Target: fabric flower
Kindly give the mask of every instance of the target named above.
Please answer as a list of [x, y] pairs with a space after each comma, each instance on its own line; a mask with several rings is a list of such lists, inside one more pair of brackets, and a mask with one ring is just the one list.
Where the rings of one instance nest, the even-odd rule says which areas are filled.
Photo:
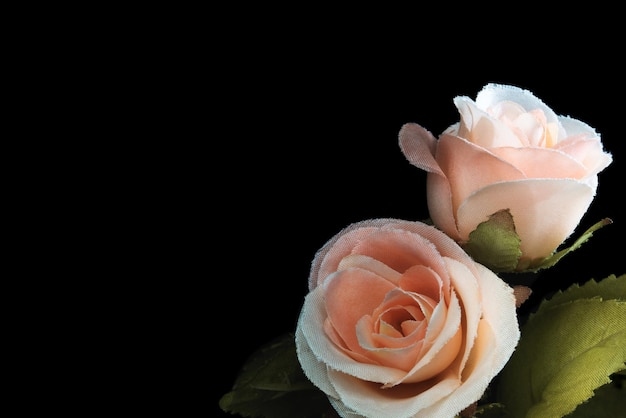
[[327, 395], [332, 405], [342, 417], [453, 417], [479, 399], [490, 382], [503, 367], [513, 352], [520, 336], [513, 289], [489, 270], [472, 260], [457, 243], [437, 228], [422, 223], [391, 219], [374, 219], [351, 224], [328, 241], [315, 255], [309, 279], [309, 292], [305, 299], [297, 325], [295, 338], [298, 358], [306, 376]]
[[460, 121], [452, 125], [437, 139], [428, 131], [416, 123], [404, 124], [399, 135], [400, 147], [409, 162], [427, 172], [427, 198], [430, 217], [435, 225], [459, 243], [467, 242], [470, 233], [491, 215], [506, 208], [512, 216], [516, 232], [521, 239], [519, 269], [536, 265], [554, 252], [561, 243], [571, 235], [588, 209], [596, 193], [599, 173], [613, 161], [611, 155], [604, 151], [599, 135], [584, 122], [565, 116], [559, 116], [529, 91], [509, 85], [488, 84], [478, 94], [475, 101], [465, 96], [455, 97], [454, 102], [460, 114]]

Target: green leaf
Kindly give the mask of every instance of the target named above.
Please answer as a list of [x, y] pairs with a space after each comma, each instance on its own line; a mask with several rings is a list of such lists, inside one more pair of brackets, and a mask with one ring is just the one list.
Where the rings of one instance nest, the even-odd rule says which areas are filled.
[[317, 418], [329, 416], [334, 412], [325, 394], [312, 384], [303, 373], [297, 358], [294, 337], [293, 333], [288, 333], [262, 346], [256, 351], [252, 355], [243, 366], [233, 386], [232, 390], [221, 397], [219, 405], [223, 411], [245, 417], [290, 418], [295, 416]]
[[464, 250], [477, 262], [484, 265], [495, 272], [505, 272], [514, 271], [522, 254], [520, 247], [521, 241], [515, 230], [512, 216], [508, 208], [491, 214], [488, 220], [479, 224], [476, 229], [469, 234], [469, 240], [462, 245]]
[[603, 227], [612, 223], [612, 219], [605, 218], [588, 228], [572, 245], [571, 245], [538, 262], [532, 264], [534, 265], [528, 268], [524, 271], [536, 271], [554, 266], [562, 258], [569, 253], [579, 248], [584, 243], [590, 239], [594, 232]]
[[557, 304], [563, 303], [579, 299], [588, 298], [600, 297], [604, 300], [617, 299], [617, 300], [626, 301], [626, 274], [619, 276], [611, 275], [599, 282], [593, 279], [588, 281], [582, 285], [574, 284], [569, 287], [566, 291], [559, 291], [551, 296], [550, 300], [541, 304], [538, 311], [539, 311], [545, 306], [553, 306]]
[[501, 373], [498, 389], [498, 401], [505, 405], [512, 418], [560, 418], [574, 411], [577, 407], [590, 399], [598, 388], [611, 382], [610, 376], [626, 368], [626, 299], [624, 293], [626, 274], [618, 277], [612, 275], [599, 282], [590, 281], [581, 286], [575, 285], [547, 300], [543, 301], [536, 313], [532, 314], [521, 330], [521, 338], [516, 350]]
[[577, 407], [573, 413], [567, 416], [567, 418], [602, 418], [623, 416], [625, 411], [625, 406], [624, 401], [626, 398], [626, 379], [617, 372], [613, 377], [612, 382], [602, 386], [596, 390], [594, 396], [588, 401]]

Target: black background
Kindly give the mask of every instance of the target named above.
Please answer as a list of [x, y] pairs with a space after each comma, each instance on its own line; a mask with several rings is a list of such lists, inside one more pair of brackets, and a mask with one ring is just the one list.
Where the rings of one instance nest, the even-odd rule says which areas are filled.
[[493, 56], [487, 64], [477, 68], [470, 57], [431, 57], [416, 50], [381, 60], [366, 51], [357, 52], [347, 47], [328, 56], [322, 50], [311, 54], [285, 49], [273, 54], [258, 53], [238, 69], [237, 76], [216, 86], [233, 90], [220, 105], [226, 130], [218, 141], [222, 147], [215, 155], [211, 176], [212, 207], [221, 213], [209, 223], [222, 232], [220, 246], [209, 245], [209, 280], [220, 285], [207, 296], [210, 311], [206, 331], [211, 339], [207, 381], [214, 405], [231, 387], [242, 364], [256, 348], [275, 337], [295, 330], [296, 320], [305, 295], [310, 264], [317, 249], [347, 224], [370, 218], [391, 217], [421, 221], [428, 216], [425, 198], [425, 173], [409, 164], [398, 147], [398, 133], [403, 123], [417, 122], [436, 135], [460, 118], [452, 99], [462, 94], [472, 98], [489, 82], [515, 85], [530, 90], [557, 113], [585, 121], [601, 135], [605, 149], [613, 154], [613, 163], [600, 174], [597, 195], [573, 236], [577, 235], [606, 216], [615, 222], [596, 232], [592, 239], [541, 276], [527, 305], [527, 310], [544, 296], [575, 283], [625, 273], [622, 238], [626, 230], [626, 216], [621, 201], [626, 153], [623, 143], [623, 106], [624, 88], [615, 58], [603, 56], [571, 63], [566, 58], [515, 56], [505, 66]]

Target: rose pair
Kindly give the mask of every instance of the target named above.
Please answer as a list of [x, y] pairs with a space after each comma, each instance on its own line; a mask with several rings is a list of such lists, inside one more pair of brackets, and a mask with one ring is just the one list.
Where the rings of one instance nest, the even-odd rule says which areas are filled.
[[520, 243], [514, 270], [539, 267], [574, 230], [596, 194], [598, 173], [612, 162], [595, 131], [581, 121], [557, 115], [529, 91], [517, 87], [489, 84], [478, 95], [475, 102], [463, 96], [454, 99], [462, 119], [436, 138], [418, 124], [403, 125], [399, 135], [401, 150], [412, 164], [427, 171], [427, 197], [430, 216], [434, 226], [394, 219], [373, 219], [350, 225], [327, 242], [314, 257], [309, 282], [309, 288], [296, 329], [297, 356], [307, 377], [327, 395], [334, 408], [342, 417], [452, 417], [478, 400], [513, 352], [520, 337], [513, 290], [492, 271], [474, 260], [462, 248], [476, 228], [501, 210], [509, 211]]

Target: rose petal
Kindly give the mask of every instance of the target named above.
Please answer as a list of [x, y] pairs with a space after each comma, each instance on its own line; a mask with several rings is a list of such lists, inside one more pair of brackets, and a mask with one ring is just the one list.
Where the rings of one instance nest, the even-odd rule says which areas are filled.
[[[330, 274], [336, 271], [341, 260], [349, 255], [356, 243], [363, 240], [374, 231], [380, 229], [390, 231], [398, 229], [408, 231], [420, 236], [420, 241], [425, 247], [420, 246], [413, 249], [417, 252], [427, 251], [426, 264], [431, 268], [442, 278], [444, 293], [448, 293], [449, 282], [443, 261], [441, 260], [440, 255], [450, 256], [465, 263], [472, 269], [473, 261], [455, 242], [451, 240], [436, 227], [422, 223], [390, 218], [379, 218], [357, 222], [347, 226], [324, 244], [316, 254], [312, 262], [311, 271], [309, 278], [309, 290], [315, 288]], [[417, 245], [418, 241], [414, 241], [412, 245]]]
[[361, 379], [382, 384], [394, 381], [405, 375], [403, 371], [393, 368], [356, 361], [333, 343], [322, 327], [326, 318], [326, 311], [324, 307], [324, 293], [322, 287], [317, 287], [306, 295], [297, 326], [296, 345], [298, 358], [308, 379], [327, 393], [332, 395], [332, 391], [327, 391], [329, 383], [327, 372], [327, 367], [343, 372]]
[[[423, 307], [430, 308], [426, 303], [420, 306], [409, 305], [389, 307], [382, 314], [378, 316], [377, 336], [380, 336], [380, 341], [386, 341], [385, 345], [391, 347], [395, 346], [400, 347], [401, 341], [416, 336], [421, 340], [420, 332], [415, 332], [423, 329], [425, 334], [425, 326], [421, 326], [427, 322], [427, 318], [430, 316], [430, 312], [424, 313]], [[416, 295], [417, 300], [420, 295]]]
[[453, 210], [449, 182], [434, 157], [437, 144], [433, 135], [418, 124], [409, 123], [402, 126], [399, 135], [399, 141], [400, 147], [404, 155], [411, 164], [429, 173], [427, 179], [428, 189], [442, 191], [433, 196], [429, 196], [428, 203], [431, 217], [437, 217], [436, 224], [450, 236], [454, 238], [458, 238], [458, 233], [454, 220]]
[[434, 157], [436, 148], [436, 138], [427, 130], [418, 124], [412, 123], [407, 123], [401, 127], [399, 134], [399, 144], [402, 151], [405, 156], [411, 164], [426, 171], [443, 175], [437, 162]]
[[599, 137], [598, 133], [596, 132], [594, 128], [580, 120], [567, 116], [561, 115], [558, 116], [558, 120], [565, 132], [563, 134], [559, 139], [559, 142], [564, 139], [567, 139], [568, 137], [582, 135], [586, 137]]
[[[461, 120], [459, 128], [458, 135], [477, 146], [486, 148], [504, 146], [519, 147], [527, 145], [511, 130], [507, 124], [493, 117], [483, 109], [479, 108], [474, 101], [467, 97], [463, 96], [459, 96], [454, 99], [454, 103], [460, 114]], [[437, 161], [441, 162], [439, 155], [439, 150], [437, 150]]]
[[348, 416], [387, 418], [394, 418], [403, 417], [422, 418], [438, 416], [448, 416], [453, 417], [456, 413], [432, 414], [427, 406], [444, 404], [449, 408], [455, 405], [455, 402], [445, 402], [444, 399], [451, 394], [459, 387], [460, 383], [452, 374], [442, 374], [435, 379], [419, 383], [405, 384], [383, 389], [378, 385], [374, 383], [362, 381], [336, 371], [329, 370], [330, 379], [332, 380], [334, 389], [345, 405], [339, 405], [331, 400], [337, 409]]
[[337, 271], [345, 270], [349, 268], [356, 267], [366, 270], [386, 279], [397, 286], [402, 274], [392, 269], [382, 262], [371, 257], [360, 254], [353, 254], [343, 258], [337, 267]]
[[[460, 137], [449, 135], [442, 135], [437, 150], [437, 157], [441, 164], [442, 169], [446, 174], [451, 185], [453, 197], [452, 205], [455, 210], [471, 194], [478, 189], [496, 182], [516, 180], [525, 178], [523, 172], [507, 161], [482, 148], [475, 145]], [[444, 191], [428, 187], [428, 202]], [[431, 215], [435, 215], [437, 208], [433, 208], [434, 212], [430, 211]], [[489, 169], [480, 169], [485, 166]]]
[[604, 151], [601, 142], [596, 138], [589, 138], [583, 135], [577, 135], [565, 139], [555, 146], [556, 149], [569, 155], [585, 166], [588, 176], [594, 176], [608, 166], [612, 162], [612, 158], [611, 154]]
[[420, 313], [413, 313], [412, 309], [413, 317], [420, 320], [425, 319], [429, 321], [437, 304], [437, 302], [427, 296], [406, 291], [400, 288], [396, 288], [388, 293], [380, 305], [374, 310], [372, 314], [374, 317], [378, 317], [382, 315], [387, 311], [395, 307], [414, 307], [415, 309], [419, 309]]
[[[538, 109], [542, 111], [546, 118], [547, 123], [558, 123], [560, 126], [559, 116], [541, 100], [528, 90], [514, 86], [491, 83], [485, 86], [478, 93], [476, 97], [476, 104], [481, 109], [487, 109], [497, 103], [504, 101], [511, 101], [516, 103], [528, 111]], [[563, 128], [560, 128], [562, 134], [564, 134]]]
[[587, 170], [584, 165], [568, 154], [555, 149], [541, 148], [521, 148], [504, 147], [491, 150], [494, 155], [511, 164], [521, 171], [526, 178], [560, 178], [583, 179], [587, 173]]
[[[324, 362], [319, 360], [321, 358], [316, 356], [312, 350], [305, 335], [305, 327], [298, 326], [295, 333], [296, 351], [298, 359], [301, 365], [304, 373], [308, 379], [327, 395], [336, 398], [338, 395], [328, 377], [326, 370], [327, 366]], [[339, 351], [336, 348], [329, 348], [329, 353], [333, 350], [337, 350], [336, 355]], [[335, 347], [331, 342], [330, 347]]]
[[[462, 340], [461, 317], [461, 310], [457, 296], [453, 292], [449, 306], [440, 303], [435, 310], [431, 318], [420, 357], [417, 363], [406, 376], [397, 381], [386, 384], [385, 388], [391, 387], [403, 383], [413, 383], [423, 381], [432, 377], [446, 369], [454, 359], [458, 355]], [[445, 318], [441, 317], [445, 314]]]
[[[509, 209], [521, 240], [520, 248], [527, 259], [542, 258], [550, 254], [573, 232], [592, 201], [595, 190], [584, 183], [569, 179], [530, 179], [489, 185], [470, 196], [459, 208], [457, 214], [461, 236], [466, 240], [479, 223], [486, 221], [491, 214], [503, 209]], [[562, 202], [569, 202], [565, 206]]]
[[339, 264], [343, 258], [349, 255], [355, 243], [359, 241], [377, 229], [375, 225], [365, 225], [361, 227], [355, 224], [347, 227], [324, 244], [318, 251], [314, 257], [312, 264], [311, 273], [309, 277], [309, 290], [310, 290], [321, 284], [326, 277], [337, 270]]
[[494, 331], [495, 338], [503, 347], [494, 359], [496, 363], [501, 362], [505, 362], [512, 353], [520, 337], [520, 332], [515, 304], [515, 296], [512, 288], [489, 269], [482, 265], [477, 263], [476, 266], [479, 273], [477, 277], [479, 281], [478, 286], [481, 295], [482, 307], [482, 318], [486, 320]]
[[[480, 282], [479, 287], [483, 303], [483, 315], [478, 330], [478, 335], [470, 357], [463, 371], [463, 383], [455, 392], [455, 396], [461, 405], [468, 405], [477, 400], [481, 397], [491, 381], [503, 368], [514, 351], [520, 337], [519, 325], [517, 321], [515, 302], [512, 288], [484, 266], [478, 265]], [[453, 416], [445, 413], [437, 416]]]
[[433, 226], [424, 224], [420, 222], [413, 222], [395, 219], [386, 219], [384, 228], [403, 229], [417, 234], [427, 242], [434, 246], [439, 255], [436, 259], [431, 259], [426, 265], [434, 270], [437, 275], [442, 279], [442, 292], [447, 295], [450, 291], [449, 276], [442, 257], [447, 257], [452, 258], [464, 264], [474, 275], [479, 273], [476, 269], [476, 264], [462, 248], [439, 229]]
[[406, 291], [412, 292], [426, 296], [434, 301], [438, 301], [443, 298], [446, 303], [449, 303], [450, 293], [444, 293], [443, 281], [439, 275], [432, 269], [423, 265], [417, 265], [408, 269], [400, 278], [398, 282], [399, 287]]
[[[432, 314], [434, 302], [423, 296], [412, 294], [397, 288], [387, 294], [381, 305], [374, 309], [373, 314], [363, 316], [357, 323], [356, 332], [359, 343], [359, 353], [382, 365], [397, 368], [408, 372], [414, 365], [422, 347], [428, 321]], [[386, 329], [384, 320], [394, 321], [393, 317], [406, 319], [419, 324], [414, 327], [395, 323], [392, 327], [394, 336], [390, 336], [391, 331], [387, 331], [385, 336], [381, 332], [381, 326]], [[411, 333], [407, 332], [409, 328], [420, 331]], [[402, 334], [398, 329], [402, 329]]]
[[356, 352], [347, 347], [345, 342], [331, 323], [327, 317], [323, 325], [323, 331], [330, 340], [345, 354], [357, 362], [367, 364], [373, 364], [378, 365], [378, 362], [374, 359], [372, 359], [358, 352]]
[[[356, 327], [359, 341], [367, 358], [374, 360], [380, 365], [394, 368], [405, 371], [409, 371], [415, 363], [416, 359], [420, 352], [423, 342], [418, 335], [413, 335], [408, 337], [395, 339], [397, 347], [390, 347], [394, 338], [388, 338], [385, 342], [386, 346], [380, 347], [376, 347], [376, 343], [383, 342], [380, 335], [371, 334], [371, 329], [372, 325], [370, 317], [364, 317], [358, 323]], [[405, 344], [408, 340], [409, 344]]]
[[454, 259], [446, 257], [444, 259], [447, 265], [453, 287], [460, 300], [463, 307], [464, 323], [464, 347], [461, 347], [462, 353], [458, 366], [457, 374], [460, 378], [462, 368], [464, 368], [476, 338], [478, 325], [482, 314], [482, 303], [477, 280], [469, 279], [476, 277], [466, 266]]
[[434, 245], [426, 240], [420, 235], [401, 229], [381, 229], [368, 235], [366, 239], [359, 241], [354, 247], [351, 253], [364, 255], [378, 260], [382, 263], [397, 271], [402, 273], [414, 265], [430, 265], [436, 263], [438, 259], [441, 263], [440, 255]]
[[354, 268], [332, 274], [324, 283], [324, 296], [328, 318], [333, 327], [349, 349], [359, 353], [363, 351], [358, 340], [355, 327], [357, 323], [363, 316], [370, 315], [383, 301], [387, 293], [396, 288], [392, 283], [366, 270]]
[[460, 240], [460, 234], [457, 228], [454, 217], [454, 208], [452, 202], [452, 194], [449, 181], [446, 177], [430, 172], [427, 176], [426, 186], [427, 194], [427, 204], [430, 216], [434, 223], [444, 232], [453, 239], [457, 241]]

